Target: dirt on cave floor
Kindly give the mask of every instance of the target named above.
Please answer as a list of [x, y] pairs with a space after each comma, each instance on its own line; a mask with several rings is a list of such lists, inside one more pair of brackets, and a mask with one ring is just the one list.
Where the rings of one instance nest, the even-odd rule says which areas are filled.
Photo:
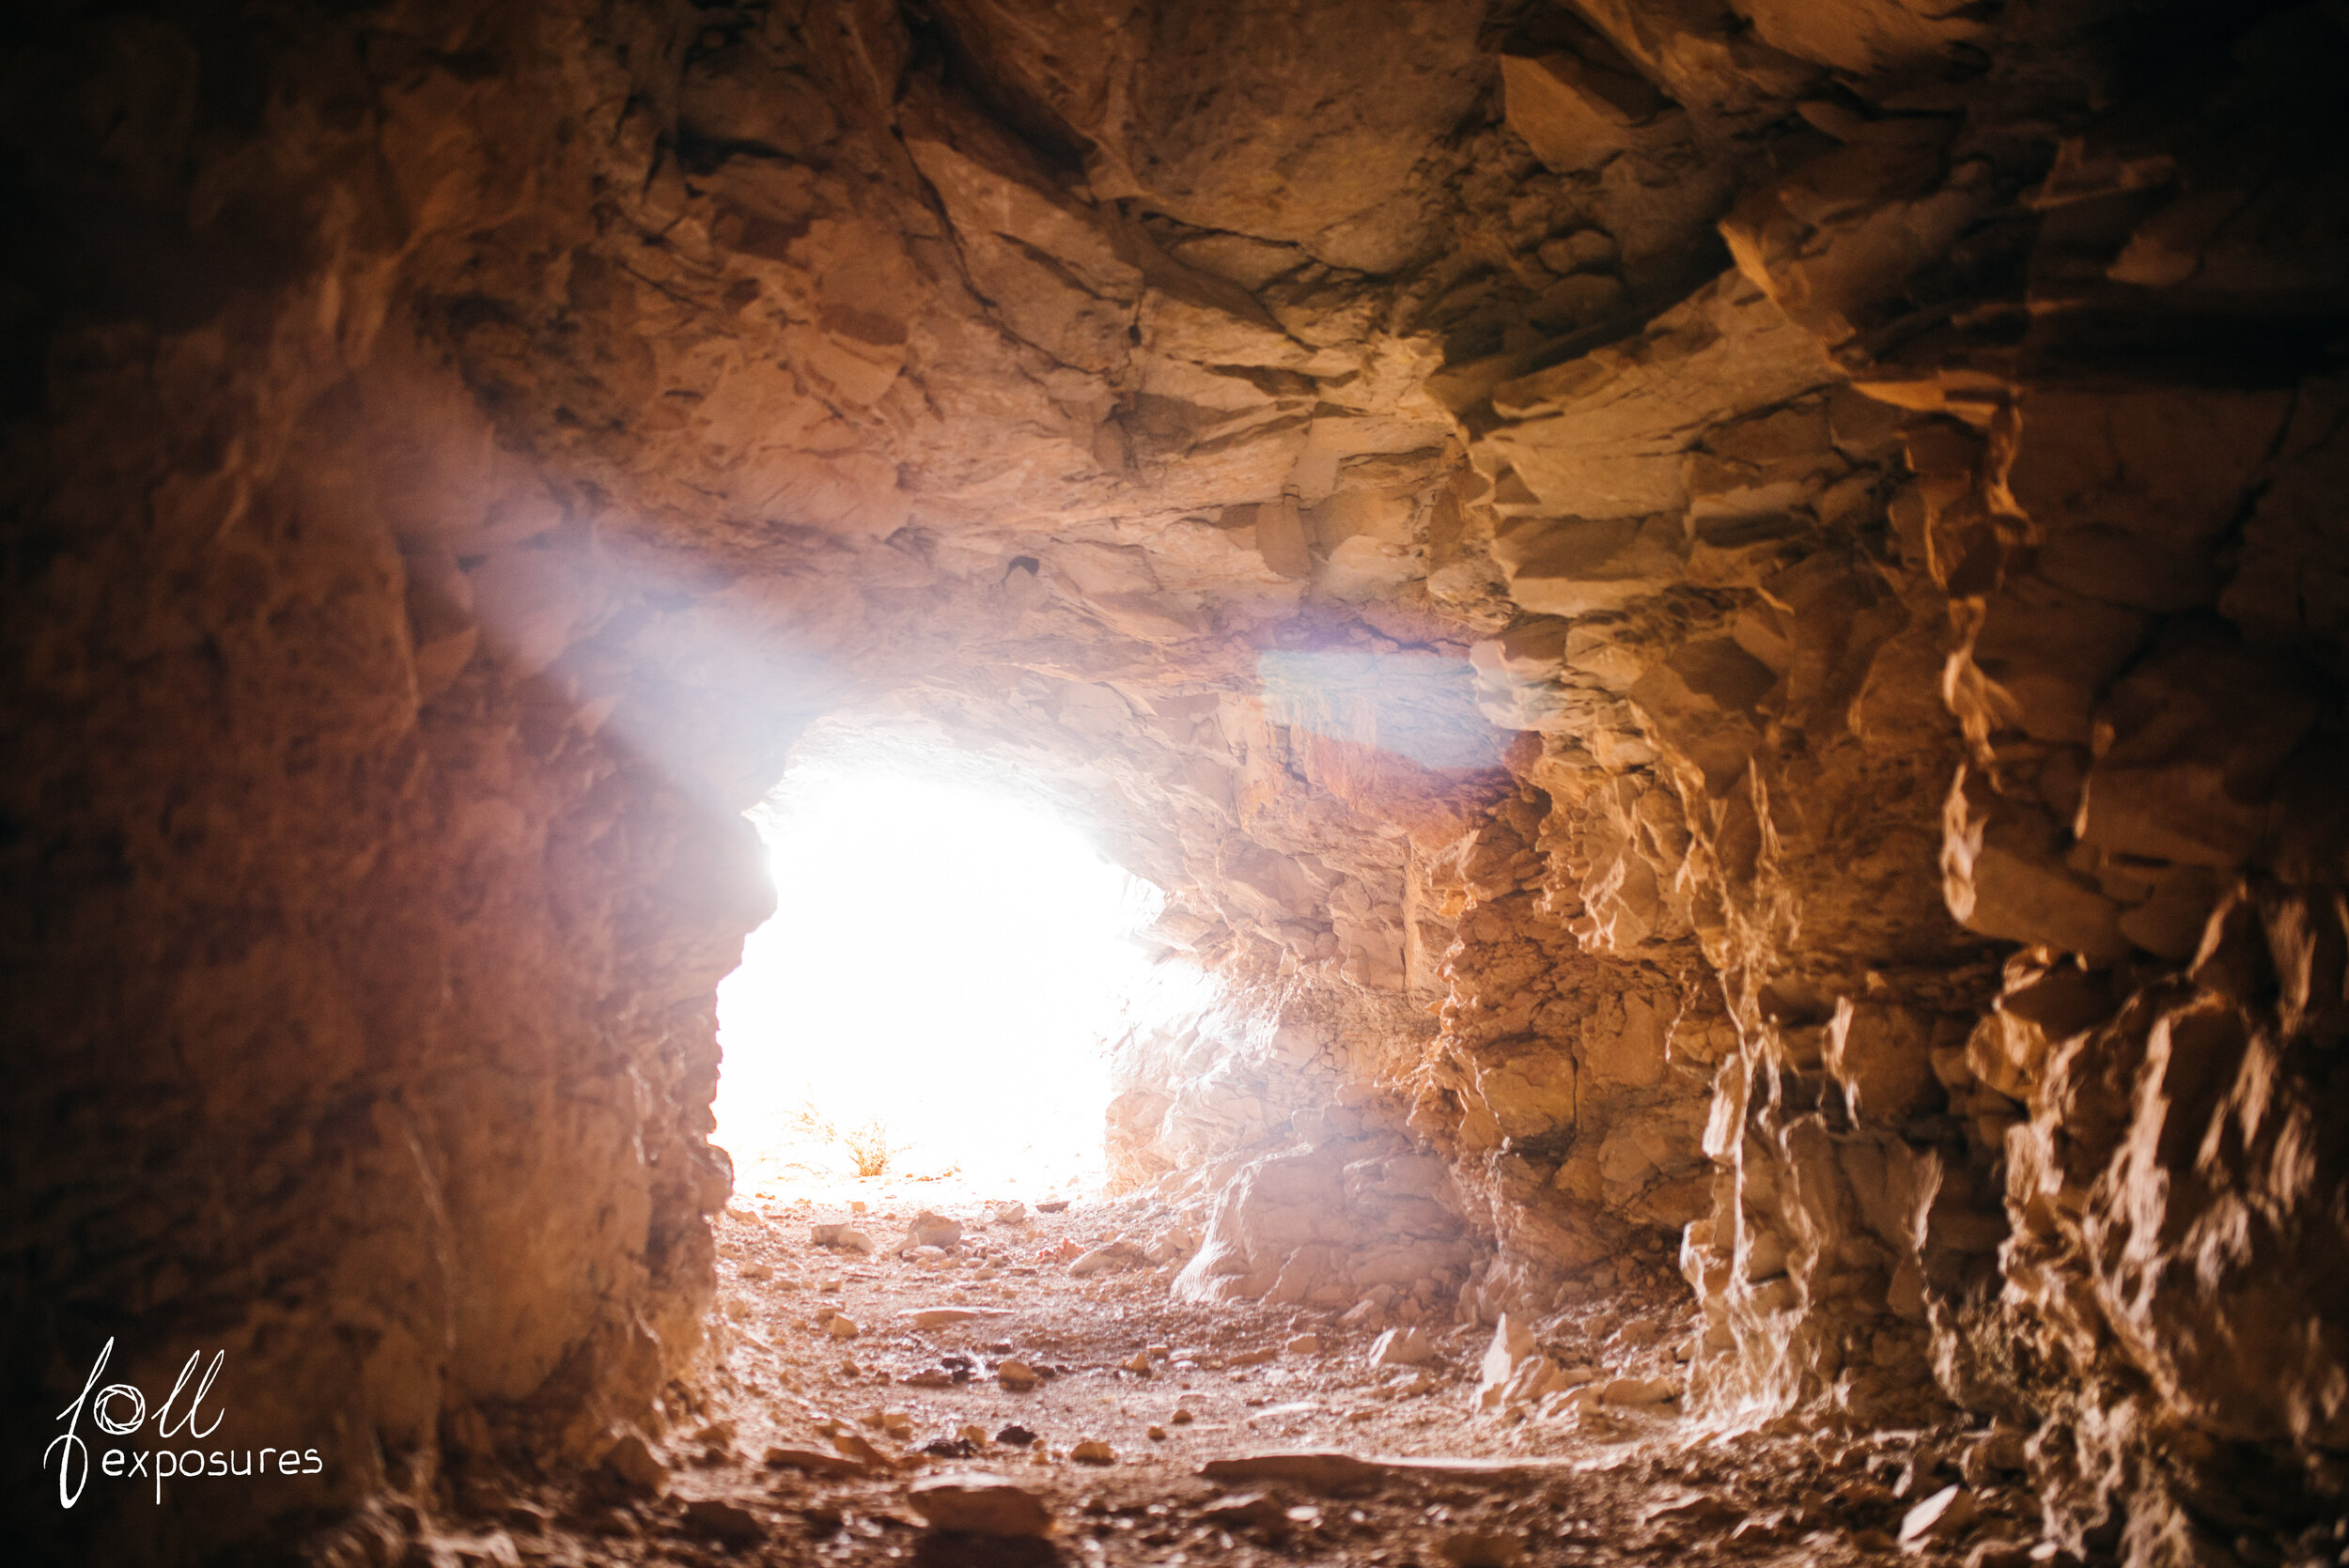
[[[1983, 1463], [2001, 1437], [1951, 1420], [1891, 1430], [1807, 1422], [1735, 1432], [1683, 1417], [1676, 1402], [1624, 1406], [1595, 1401], [1609, 1381], [1673, 1376], [1698, 1327], [1685, 1288], [1648, 1259], [1626, 1260], [1621, 1286], [1539, 1324], [1542, 1349], [1594, 1380], [1583, 1394], [1495, 1416], [1473, 1408], [1489, 1327], [1425, 1321], [1434, 1358], [1410, 1368], [1370, 1365], [1377, 1327], [1333, 1310], [1181, 1302], [1169, 1294], [1174, 1266], [1143, 1265], [1072, 1278], [1070, 1263], [1097, 1245], [1159, 1234], [1180, 1218], [1145, 1200], [1080, 1199], [1013, 1223], [989, 1222], [1007, 1196], [921, 1183], [852, 1210], [841, 1197], [739, 1197], [721, 1219], [716, 1353], [698, 1387], [671, 1392], [692, 1410], [660, 1443], [615, 1454], [582, 1483], [477, 1476], [459, 1488], [459, 1514], [428, 1543], [437, 1563], [1128, 1563], [1608, 1564], [1693, 1554], [1766, 1562], [1936, 1561], [2006, 1568], [2052, 1560], [2021, 1477]], [[1009, 1479], [1046, 1500], [1055, 1520], [1047, 1537], [1009, 1539], [930, 1530], [908, 1493], [924, 1477], [978, 1468]], [[901, 1257], [910, 1219], [926, 1208], [964, 1225], [958, 1247]], [[1946, 1486], [1960, 1487], [1955, 1520], [1904, 1545], [1903, 1520]], [[811, 1242], [813, 1224], [847, 1222], [875, 1243], [869, 1255]], [[1022, 1361], [1039, 1374], [1032, 1389], [1004, 1387], [1002, 1363]], [[911, 1314], [944, 1308], [986, 1314], [924, 1328]], [[1268, 1456], [1341, 1452], [1373, 1464]]]

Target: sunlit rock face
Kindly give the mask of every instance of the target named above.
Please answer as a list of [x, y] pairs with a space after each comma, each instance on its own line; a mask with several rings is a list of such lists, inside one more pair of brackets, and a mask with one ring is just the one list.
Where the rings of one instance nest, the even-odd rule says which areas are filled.
[[[1022, 764], [1099, 818], [1124, 863], [1165, 890], [1163, 995], [1113, 1047], [1115, 1179], [1209, 1200], [1214, 1219], [1176, 1290], [1318, 1304], [1382, 1283], [1429, 1314], [1537, 1316], [1670, 1250], [1706, 1314], [1691, 1403], [1709, 1416], [1902, 1421], [1940, 1400], [2024, 1421], [2050, 1529], [2078, 1552], [2197, 1562], [2336, 1511], [2349, 1405], [2339, 1062], [2349, 945], [2342, 806], [2349, 196], [2334, 11], [1911, 4], [1064, 5], [620, 8], [547, 1], [318, 15], [247, 31], [195, 7], [17, 23], [6, 47], [8, 755], [10, 1402], [54, 1411], [109, 1334], [150, 1387], [201, 1343], [281, 1404], [240, 1421], [332, 1421], [342, 1465], [236, 1495], [216, 1539], [383, 1491], [425, 1493], [474, 1453], [588, 1459], [692, 1371], [727, 1164], [708, 1144], [713, 986], [768, 906], [742, 820], [810, 716], [882, 710]], [[75, 1517], [122, 1560], [162, 1549], [138, 1520]]]

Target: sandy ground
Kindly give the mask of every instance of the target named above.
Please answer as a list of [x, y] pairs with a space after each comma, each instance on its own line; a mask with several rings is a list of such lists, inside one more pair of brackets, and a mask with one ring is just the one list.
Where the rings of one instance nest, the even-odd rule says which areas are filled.
[[[1414, 1370], [1369, 1366], [1370, 1332], [1338, 1326], [1336, 1312], [1179, 1304], [1159, 1266], [1072, 1279], [1066, 1261], [1077, 1250], [1164, 1223], [1143, 1204], [1082, 1199], [1014, 1225], [984, 1222], [1002, 1194], [921, 1183], [840, 1184], [817, 1196], [739, 1198], [721, 1226], [718, 1346], [709, 1374], [686, 1398], [696, 1408], [641, 1460], [620, 1455], [584, 1483], [473, 1482], [470, 1515], [430, 1548], [436, 1563], [1093, 1563], [1642, 1564], [1688, 1555], [1812, 1563], [1934, 1560], [2013, 1568], [2031, 1562], [2037, 1507], [2015, 1484], [1980, 1466], [1953, 1513], [1974, 1517], [1903, 1549], [1894, 1539], [1910, 1509], [1963, 1477], [1984, 1436], [1951, 1427], [1899, 1433], [1723, 1433], [1682, 1418], [1672, 1404], [1511, 1421], [1472, 1411], [1478, 1363], [1491, 1330], [1427, 1323], [1438, 1356]], [[1668, 1374], [1693, 1329], [1687, 1294], [1646, 1275], [1543, 1336], [1546, 1350], [1608, 1376]], [[1005, 1540], [927, 1529], [908, 1491], [924, 1477], [976, 1468], [1009, 1478], [1046, 1499], [1056, 1520], [1046, 1538]], [[961, 1245], [945, 1255], [895, 1256], [912, 1215], [926, 1206], [967, 1226]], [[812, 1223], [852, 1222], [878, 1245], [869, 1256], [811, 1244]], [[1302, 1450], [1377, 1459], [1370, 1467], [1266, 1457]], [[996, 1369], [1016, 1359], [1039, 1374], [1033, 1389], [1006, 1389]], [[938, 1308], [986, 1314], [926, 1329], [910, 1314]]]

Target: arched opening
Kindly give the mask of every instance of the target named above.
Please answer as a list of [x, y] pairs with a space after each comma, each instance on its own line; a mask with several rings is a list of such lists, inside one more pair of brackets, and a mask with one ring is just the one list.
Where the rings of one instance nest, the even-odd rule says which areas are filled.
[[909, 735], [831, 720], [802, 737], [785, 778], [754, 813], [778, 893], [777, 912], [746, 940], [742, 965], [719, 988], [722, 1064], [716, 1141], [734, 1157], [738, 1191], [752, 1196], [867, 1194], [916, 1184], [927, 1194], [1006, 1193], [1034, 1198], [1092, 1189], [1102, 1177], [1104, 1111], [1111, 1096], [1107, 1047], [1127, 1017], [1151, 960], [1134, 933], [1158, 914], [1163, 895], [1105, 857], [1099, 834], [1058, 794], [1005, 762]]
[[[1657, 1558], [2059, 1568], [2326, 1562], [2349, 1540], [2349, 133], [2341, 5], [1239, 1], [654, 6], [235, 7], [49, 6], [1, 30], [0, 163], [23, 219], [0, 246], [0, 958], [9, 977], [5, 1324], [17, 1558], [54, 1562], [972, 1563], [982, 1517], [1034, 1562], [1608, 1563]], [[1164, 892], [1146, 972], [1112, 936], [1142, 917], [1114, 865]], [[799, 738], [807, 793], [746, 821]]]

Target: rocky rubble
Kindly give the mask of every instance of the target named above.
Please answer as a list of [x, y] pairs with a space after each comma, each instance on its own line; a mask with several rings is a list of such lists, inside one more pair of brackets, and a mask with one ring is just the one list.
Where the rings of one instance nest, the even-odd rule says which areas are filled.
[[[471, 1489], [468, 1506], [357, 1538], [476, 1553], [502, 1529], [520, 1559], [695, 1563], [710, 1543], [786, 1557], [981, 1560], [1036, 1543], [1110, 1561], [1154, 1561], [1173, 1545], [1240, 1561], [1414, 1553], [1427, 1560], [1573, 1560], [1610, 1540], [1656, 1555], [1719, 1552], [1794, 1562], [1834, 1552], [1864, 1559], [2029, 1561], [2020, 1429], [1954, 1424], [1841, 1438], [1707, 1432], [1700, 1443], [1641, 1372], [1643, 1352], [1689, 1325], [1686, 1302], [1547, 1324], [1522, 1362], [1563, 1369], [1591, 1397], [1552, 1411], [1479, 1412], [1477, 1363], [1528, 1350], [1526, 1329], [1447, 1327], [1406, 1382], [1355, 1371], [1356, 1340], [1335, 1315], [1241, 1303], [1202, 1311], [1141, 1280], [1075, 1281], [1050, 1267], [1023, 1276], [1024, 1309], [976, 1335], [916, 1331], [846, 1361], [808, 1332], [796, 1302], [763, 1289], [801, 1256], [796, 1203], [748, 1203], [720, 1220], [722, 1291], [743, 1306], [691, 1421], [663, 1440], [623, 1440], [588, 1490], [514, 1476]], [[843, 1286], [875, 1321], [912, 1321], [894, 1303], [937, 1293], [941, 1281], [915, 1260], [883, 1257]], [[1041, 1239], [1069, 1241], [1148, 1220], [1146, 1202], [1073, 1204]], [[1017, 1389], [928, 1369], [975, 1370], [1017, 1345], [1051, 1374]], [[979, 1194], [929, 1192], [936, 1212], [976, 1210]], [[972, 1274], [995, 1266], [991, 1243], [974, 1239]]]

